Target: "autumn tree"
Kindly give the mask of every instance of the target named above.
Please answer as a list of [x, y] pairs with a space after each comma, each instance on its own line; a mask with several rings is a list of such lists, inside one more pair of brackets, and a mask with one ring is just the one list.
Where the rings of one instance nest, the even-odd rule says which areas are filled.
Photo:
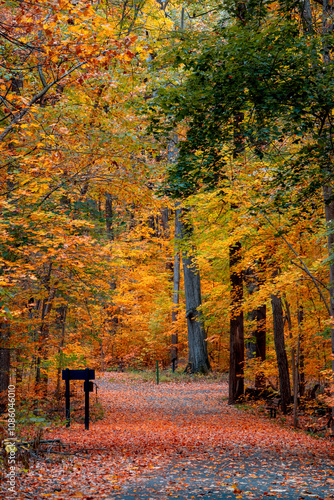
[[[100, 315], [114, 294], [109, 242], [126, 228], [127, 207], [150, 196], [146, 154], [143, 150], [144, 139], [137, 141], [142, 126], [127, 104], [137, 91], [148, 48], [145, 33], [139, 29], [140, 37], [133, 33], [135, 25], [139, 28], [151, 9], [150, 2], [115, 4], [112, 8], [81, 3], [60, 2], [29, 5], [18, 3], [5, 10], [0, 33], [4, 42], [3, 63], [0, 71], [2, 127], [0, 132], [2, 160], [1, 225], [2, 321], [7, 325], [2, 331], [2, 354], [6, 359], [11, 348], [13, 365], [34, 362], [38, 387], [50, 371], [59, 370], [66, 361], [66, 352], [72, 341], [75, 360], [86, 358], [92, 343], [99, 343]], [[6, 361], [1, 388], [7, 385], [9, 365]], [[80, 334], [86, 338], [86, 344], [79, 343]], [[133, 89], [129, 95], [129, 81]]]
[[[270, 162], [270, 173], [263, 183], [263, 188], [267, 194], [267, 201], [261, 207], [254, 202], [252, 210], [260, 210], [270, 218], [273, 210], [280, 211], [290, 209], [292, 196], [303, 210], [313, 212], [308, 201], [322, 190], [327, 221], [331, 220], [331, 181], [330, 166], [331, 148], [332, 68], [328, 26], [331, 9], [328, 3], [308, 3], [304, 5], [287, 2], [261, 4], [250, 2], [246, 4], [232, 1], [220, 5], [220, 18], [206, 38], [201, 34], [180, 37], [173, 54], [174, 65], [183, 75], [173, 89], [160, 88], [155, 101], [160, 106], [153, 111], [154, 129], [164, 135], [171, 125], [184, 124], [186, 130], [185, 139], [181, 144], [178, 164], [170, 169], [167, 182], [171, 191], [186, 194], [225, 184], [235, 143], [234, 126], [235, 116], [243, 112], [243, 131], [245, 157], [253, 156]], [[315, 280], [313, 284], [322, 298], [324, 307], [327, 301]], [[309, 271], [299, 262], [306, 275]], [[164, 114], [168, 117], [166, 126], [163, 118]]]

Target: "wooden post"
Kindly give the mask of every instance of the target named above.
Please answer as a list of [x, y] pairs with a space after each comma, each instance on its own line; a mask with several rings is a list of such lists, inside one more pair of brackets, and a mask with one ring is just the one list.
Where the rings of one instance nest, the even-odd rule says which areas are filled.
[[89, 392], [93, 392], [93, 383], [89, 381], [95, 378], [95, 370], [90, 370], [88, 367], [84, 370], [69, 370], [68, 368], [62, 371], [62, 379], [65, 380], [66, 386], [65, 399], [66, 401], [65, 406], [66, 422], [66, 426], [69, 427], [70, 425], [70, 380], [84, 380], [85, 402], [85, 429], [89, 431]]
[[85, 380], [84, 384], [85, 396], [85, 430], [89, 430], [89, 376], [90, 372], [89, 368], [86, 368], [85, 371]]
[[159, 361], [157, 360], [156, 364], [157, 362], [157, 385], [159, 385]]
[[65, 371], [65, 411], [66, 423], [66, 427], [70, 427], [70, 375], [68, 367]]

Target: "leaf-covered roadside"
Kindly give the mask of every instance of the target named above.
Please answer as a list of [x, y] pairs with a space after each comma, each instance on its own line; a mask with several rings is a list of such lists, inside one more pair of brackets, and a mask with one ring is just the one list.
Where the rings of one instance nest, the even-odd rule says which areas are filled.
[[285, 492], [275, 492], [283, 498], [300, 498], [301, 491], [317, 491], [317, 498], [331, 498], [332, 476], [331, 466], [334, 455], [334, 447], [331, 441], [323, 439], [315, 439], [301, 432], [296, 432], [283, 428], [267, 418], [250, 415], [235, 407], [228, 406], [226, 400], [227, 384], [219, 380], [210, 382], [199, 378], [190, 383], [155, 384], [138, 380], [131, 380], [127, 374], [112, 374], [103, 375], [98, 381], [100, 388], [100, 398], [105, 409], [105, 416], [102, 421], [92, 424], [90, 432], [84, 431], [82, 424], [73, 424], [70, 429], [59, 428], [49, 432], [47, 438], [60, 438], [66, 446], [66, 455], [54, 454], [36, 462], [27, 472], [21, 471], [18, 477], [17, 498], [55, 498], [59, 499], [76, 498], [133, 498], [136, 493], [140, 498], [189, 497], [193, 496], [192, 490], [202, 488], [203, 495], [229, 495], [233, 498], [261, 498], [275, 489], [287, 490], [295, 496], [284, 496]]

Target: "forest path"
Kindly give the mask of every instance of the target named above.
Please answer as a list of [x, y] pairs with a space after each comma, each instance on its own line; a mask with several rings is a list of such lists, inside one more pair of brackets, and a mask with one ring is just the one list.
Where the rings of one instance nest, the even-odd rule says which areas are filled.
[[85, 431], [82, 425], [75, 424], [69, 429], [58, 429], [51, 434], [69, 445], [72, 454], [62, 461], [39, 462], [26, 474], [19, 477], [17, 483], [18, 498], [44, 498], [125, 499], [210, 499], [241, 498], [258, 499], [265, 498], [304, 499], [309, 498], [334, 499], [334, 473], [333, 468], [334, 444], [328, 440], [311, 438], [303, 433], [286, 429], [265, 417], [260, 418], [227, 405], [227, 384], [203, 379], [189, 383], [163, 383], [159, 385], [132, 379], [126, 374], [106, 373], [98, 379], [99, 395], [106, 412], [104, 419], [91, 425], [90, 431]]

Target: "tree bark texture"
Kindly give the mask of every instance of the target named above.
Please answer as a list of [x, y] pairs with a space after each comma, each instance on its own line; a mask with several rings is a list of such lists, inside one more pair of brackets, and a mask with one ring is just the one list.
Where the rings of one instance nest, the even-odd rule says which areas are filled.
[[239, 242], [229, 248], [230, 277], [231, 289], [231, 306], [230, 329], [230, 353], [229, 376], [229, 404], [234, 404], [240, 396], [244, 394], [244, 364], [245, 360], [244, 347], [244, 327], [242, 306], [243, 294], [243, 279], [242, 272], [238, 272], [234, 267], [241, 261], [241, 244]]
[[[325, 217], [327, 225], [327, 238], [328, 252], [330, 260], [329, 271], [330, 312], [332, 321], [334, 317], [334, 264], [333, 260], [334, 246], [334, 200], [333, 183], [329, 181], [323, 185], [323, 196], [325, 207]], [[333, 4], [328, 0], [323, 0], [322, 4], [323, 8], [322, 15], [322, 34], [326, 35], [333, 31]], [[331, 120], [328, 116], [328, 126], [323, 128], [322, 135], [325, 140], [331, 147], [330, 159], [327, 166], [327, 174], [329, 179], [332, 179], [333, 173], [332, 156], [333, 158], [333, 133]], [[331, 62], [330, 49], [330, 45], [328, 39], [323, 41], [322, 52], [323, 63], [325, 67]], [[332, 379], [334, 376], [334, 328], [332, 322], [331, 331], [332, 368]], [[334, 422], [334, 404], [332, 407], [332, 422]]]
[[173, 299], [172, 322], [173, 332], [171, 338], [171, 360], [173, 364], [173, 368], [175, 368], [177, 364], [178, 354], [177, 346], [178, 340], [178, 334], [174, 327], [177, 319], [177, 315], [179, 303], [180, 281], [180, 258], [179, 241], [181, 237], [180, 230], [180, 225], [179, 218], [181, 214], [181, 209], [176, 207], [175, 214], [175, 252], [173, 272]]
[[288, 361], [285, 347], [284, 330], [284, 321], [282, 303], [281, 299], [277, 294], [272, 294], [271, 298], [273, 317], [274, 339], [279, 375], [282, 413], [286, 414], [291, 401], [291, 391], [289, 375]]
[[[210, 365], [207, 351], [206, 334], [203, 323], [202, 316], [198, 309], [201, 305], [201, 296], [200, 275], [195, 258], [190, 250], [182, 252], [182, 257], [184, 276], [184, 280], [186, 307], [186, 312], [188, 336], [189, 354], [188, 365], [192, 373], [207, 373], [210, 369]], [[185, 223], [178, 217], [177, 223], [179, 232], [183, 241], [190, 240], [192, 233], [192, 227], [190, 223]]]
[[[266, 306], [265, 304], [251, 311], [248, 318], [252, 322], [256, 322], [256, 327], [251, 333], [252, 341], [246, 343], [247, 357], [250, 358], [254, 357], [259, 358], [263, 361], [266, 359]], [[260, 283], [256, 272], [250, 267], [245, 274], [247, 289], [250, 295], [259, 290]]]
[[[291, 362], [292, 376], [293, 394], [298, 391], [298, 387], [295, 385], [296, 375], [297, 366], [296, 365], [296, 354], [295, 349], [292, 345], [291, 350]], [[285, 318], [287, 321], [289, 333], [289, 339], [292, 340], [292, 322], [289, 303], [285, 298], [284, 303], [286, 311], [286, 316]]]
[[[325, 204], [325, 215], [327, 226], [327, 237], [328, 253], [331, 258], [334, 252], [334, 211], [333, 190], [331, 186], [325, 185], [327, 186], [323, 186], [323, 196]], [[330, 314], [333, 319], [334, 317], [334, 264], [333, 259], [330, 261], [329, 272], [329, 280], [330, 302]], [[331, 331], [331, 337], [332, 359], [332, 370], [334, 374], [334, 329], [332, 326]], [[334, 414], [334, 407], [333, 412]]]

